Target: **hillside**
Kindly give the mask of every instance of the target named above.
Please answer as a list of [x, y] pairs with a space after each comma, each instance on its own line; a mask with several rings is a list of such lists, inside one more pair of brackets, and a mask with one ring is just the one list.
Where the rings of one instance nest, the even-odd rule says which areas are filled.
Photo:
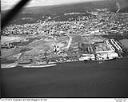
[[115, 9], [114, 6], [115, 4], [112, 2], [102, 1], [98, 1], [96, 2], [89, 2], [81, 3], [69, 4], [61, 5], [49, 6], [39, 7], [35, 7], [25, 8], [23, 12], [23, 14], [27, 13], [34, 14], [42, 14], [46, 15], [53, 14], [51, 15], [56, 14], [62, 14], [66, 12], [81, 12], [92, 9], [99, 8], [106, 8]]
[[[24, 8], [22, 12], [19, 14], [39, 14], [48, 15], [53, 14], [51, 15], [58, 14], [62, 14], [66, 12], [73, 12], [73, 11], [75, 12], [80, 11], [78, 12], [83, 11], [81, 12], [88, 10], [98, 8], [108, 8], [112, 10], [115, 10], [115, 2], [112, 0], [112, 1], [110, 0], [108, 1], [104, 1], [88, 2], [82, 3], [66, 4], [62, 5], [46, 6], [30, 7]], [[2, 11], [2, 15], [3, 14], [8, 11]]]
[[[33, 23], [40, 19], [42, 20], [46, 20], [48, 16], [53, 17], [51, 18], [56, 18], [55, 20], [57, 19], [58, 21], [58, 18], [55, 17], [60, 16], [62, 19], [64, 14], [65, 13], [76, 12], [80, 12], [84, 13], [82, 12], [86, 13], [84, 12], [89, 11], [93, 9], [100, 8], [107, 8], [112, 11], [116, 11], [116, 9], [115, 2], [114, 2], [110, 0], [111, 1], [105, 1], [89, 2], [82, 3], [66, 4], [62, 5], [46, 6], [30, 7], [24, 8], [14, 19], [10, 24], [20, 24], [29, 23]], [[2, 11], [2, 17], [4, 17], [5, 13], [9, 11]], [[66, 20], [65, 17], [68, 18], [67, 17], [69, 16], [66, 16], [63, 18]]]

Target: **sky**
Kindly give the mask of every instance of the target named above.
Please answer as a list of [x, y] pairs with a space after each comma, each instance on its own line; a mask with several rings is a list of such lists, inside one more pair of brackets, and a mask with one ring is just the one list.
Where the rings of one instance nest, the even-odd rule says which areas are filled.
[[[81, 2], [94, 1], [100, 1], [98, 0], [31, 0], [28, 4], [27, 6], [31, 7], [34, 6], [41, 6], [54, 5], [63, 4], [74, 3]], [[14, 6], [14, 5], [20, 1], [21, 0], [1, 0], [1, 9], [4, 10], [9, 9]]]

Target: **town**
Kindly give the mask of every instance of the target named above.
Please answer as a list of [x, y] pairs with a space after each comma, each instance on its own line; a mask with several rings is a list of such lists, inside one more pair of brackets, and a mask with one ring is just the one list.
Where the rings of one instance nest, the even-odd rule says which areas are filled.
[[[123, 14], [117, 14], [113, 12], [111, 12], [107, 9], [99, 9], [92, 11], [88, 11], [88, 16], [79, 16], [80, 13], [67, 13], [63, 15], [66, 16], [70, 16], [72, 17], [65, 21], [55, 21], [54, 18], [49, 17], [48, 16], [47, 21], [38, 20], [39, 22], [28, 24], [28, 23], [20, 25], [14, 24], [16, 25], [11, 25], [5, 28], [2, 33], [3, 35], [1, 41], [2, 54], [1, 58], [6, 59], [11, 59], [15, 60], [15, 65], [28, 67], [32, 66], [36, 66], [53, 64], [70, 62], [77, 61], [102, 61], [115, 59], [120, 58], [127, 57], [128, 52], [128, 48], [126, 42], [128, 42], [127, 37], [128, 29], [128, 25], [127, 23], [128, 19], [128, 15], [127, 13]], [[117, 36], [119, 36], [123, 37], [126, 36], [125, 40], [125, 44], [124, 45], [124, 41], [120, 41], [123, 39], [116, 39], [120, 37]], [[111, 37], [109, 36], [114, 35], [114, 38], [109, 38], [103, 36], [106, 36]], [[72, 15], [77, 15], [77, 18], [74, 19]], [[124, 17], [125, 19], [121, 18]]]

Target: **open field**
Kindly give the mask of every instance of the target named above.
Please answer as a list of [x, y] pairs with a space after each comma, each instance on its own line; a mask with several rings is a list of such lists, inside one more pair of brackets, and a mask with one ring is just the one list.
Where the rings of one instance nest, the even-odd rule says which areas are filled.
[[124, 40], [120, 40], [121, 44], [127, 49], [128, 49], [128, 39], [122, 39]]

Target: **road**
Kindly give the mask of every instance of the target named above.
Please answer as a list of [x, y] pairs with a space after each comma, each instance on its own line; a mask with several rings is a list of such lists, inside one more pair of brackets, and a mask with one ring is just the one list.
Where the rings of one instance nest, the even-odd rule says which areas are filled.
[[67, 35], [69, 38], [69, 39], [68, 43], [66, 47], [62, 48], [64, 50], [68, 50], [72, 42], [72, 37], [71, 36], [67, 34]]
[[19, 68], [6, 69], [2, 69], [2, 97], [128, 97], [128, 67], [127, 69], [128, 63], [128, 59], [121, 59], [119, 60], [107, 61], [100, 64], [93, 62], [86, 63], [82, 62], [76, 62], [64, 64], [59, 64], [56, 66], [44, 68], [23, 68], [17, 67]]

